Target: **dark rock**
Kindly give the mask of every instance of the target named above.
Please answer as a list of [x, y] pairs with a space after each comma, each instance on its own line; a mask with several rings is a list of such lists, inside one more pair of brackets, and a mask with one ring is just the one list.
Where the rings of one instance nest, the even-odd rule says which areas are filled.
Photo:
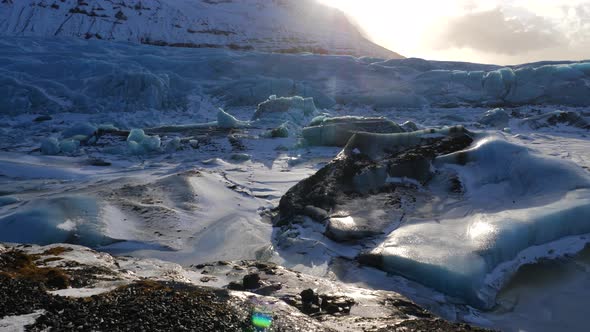
[[320, 305], [309, 303], [303, 303], [301, 308], [299, 309], [305, 314], [310, 315], [319, 313], [321, 310], [322, 309], [318, 306]]
[[322, 311], [324, 311], [329, 314], [349, 314], [352, 307], [355, 303], [354, 299], [344, 296], [339, 296], [321, 295], [321, 307]]
[[376, 235], [380, 233], [380, 232], [370, 228], [366, 225], [371, 221], [358, 217], [350, 220], [346, 218], [331, 218], [327, 221], [326, 228], [324, 235], [333, 240], [339, 242], [345, 242], [357, 240]]
[[408, 178], [416, 180], [421, 183], [425, 183], [430, 180], [433, 174], [431, 171], [431, 165], [430, 158], [427, 158], [427, 156], [416, 155], [412, 155], [412, 156], [404, 160], [397, 162], [392, 163], [389, 167], [388, 172], [389, 176], [393, 177], [402, 178]]
[[309, 304], [314, 304], [319, 305], [319, 298], [317, 294], [311, 289], [305, 289], [307, 290], [303, 290], [300, 294], [303, 305], [304, 304], [308, 303]]
[[580, 113], [572, 111], [557, 111], [530, 117], [523, 120], [522, 119], [522, 123], [529, 126], [532, 129], [537, 129], [554, 126], [560, 125], [564, 125], [578, 128], [583, 129], [590, 129], [590, 122], [583, 117]]
[[231, 281], [227, 286], [227, 289], [232, 290], [238, 291], [242, 291], [244, 290], [244, 286], [240, 283], [235, 281]]
[[314, 206], [308, 205], [303, 209], [302, 214], [307, 216], [319, 222], [321, 222], [329, 218], [328, 212], [320, 208]]
[[243, 287], [246, 289], [256, 289], [260, 287], [260, 277], [258, 273], [253, 273], [247, 275], [243, 277]]
[[[385, 183], [386, 176], [411, 177], [425, 184], [431, 178], [430, 163], [435, 157], [459, 151], [468, 147], [474, 141], [463, 127], [451, 127], [447, 136], [421, 139], [418, 145], [399, 147], [390, 151], [383, 151], [383, 156], [372, 158], [363, 153], [350, 153], [341, 155], [333, 160], [310, 177], [300, 182], [289, 190], [280, 200], [278, 208], [279, 212], [274, 221], [274, 226], [282, 226], [298, 221], [294, 216], [315, 215], [314, 220], [323, 218], [323, 214], [317, 215], [314, 211], [334, 211], [334, 207], [339, 203], [374, 192], [389, 192], [396, 185]], [[361, 188], [358, 183], [367, 182], [358, 180], [359, 175], [383, 170], [383, 183], [377, 183], [375, 188]], [[375, 146], [374, 140], [379, 140], [379, 136], [367, 135], [358, 141], [368, 147]], [[310, 206], [319, 210], [311, 209]]]
[[48, 121], [54, 119], [51, 116], [47, 115], [42, 115], [37, 117], [32, 121], [37, 122], [41, 122]]
[[278, 290], [282, 289], [282, 285], [280, 283], [276, 283], [267, 286], [261, 287], [255, 291], [255, 293], [261, 295], [265, 296], [269, 296]]
[[432, 318], [433, 315], [411, 302], [400, 299], [394, 299], [390, 301], [387, 301], [386, 305], [391, 305], [403, 313], [407, 315], [416, 317], [421, 318]]
[[87, 161], [87, 162], [89, 165], [94, 166], [105, 167], [113, 165], [110, 163], [112, 162], [105, 161], [101, 159], [96, 158], [92, 158]]

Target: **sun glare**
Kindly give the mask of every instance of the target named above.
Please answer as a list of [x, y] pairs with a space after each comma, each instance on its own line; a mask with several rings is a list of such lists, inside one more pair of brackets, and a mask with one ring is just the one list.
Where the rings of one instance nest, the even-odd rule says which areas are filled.
[[319, 0], [325, 4], [340, 9], [348, 15], [361, 26], [370, 39], [377, 43], [403, 55], [429, 57], [424, 48], [424, 43], [428, 38], [428, 32], [439, 20], [452, 15], [456, 8], [448, 2], [434, 1], [413, 1], [367, 0], [363, 1], [349, 0]]
[[[446, 1], [430, 0], [317, 0], [322, 3], [340, 9], [361, 27], [368, 38], [380, 45], [408, 57], [417, 57], [434, 60], [447, 60], [481, 62], [500, 64], [512, 64], [544, 60], [584, 59], [588, 57], [587, 44], [590, 39], [590, 33], [583, 19], [576, 18], [586, 12], [582, 8], [590, 8], [590, 0], [517, 0], [513, 1], [497, 0], [450, 0]], [[454, 23], [475, 13], [485, 13], [492, 15], [479, 20], [480, 26], [473, 20], [467, 25], [454, 30], [449, 30], [450, 22]], [[486, 31], [481, 37], [490, 39], [489, 43], [472, 37], [465, 42], [461, 37], [466, 35], [473, 36], [469, 29]], [[536, 40], [557, 41], [553, 43], [545, 42], [527, 49], [525, 45]], [[494, 12], [500, 12], [500, 18], [494, 21], [488, 18], [493, 17]], [[489, 34], [486, 30], [493, 24]], [[574, 7], [583, 4], [588, 7]]]

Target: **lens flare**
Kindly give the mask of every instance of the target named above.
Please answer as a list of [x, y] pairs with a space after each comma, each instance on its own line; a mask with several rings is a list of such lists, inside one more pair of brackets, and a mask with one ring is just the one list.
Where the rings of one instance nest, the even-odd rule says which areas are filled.
[[270, 314], [261, 312], [254, 312], [252, 315], [252, 325], [257, 328], [261, 329], [265, 329], [269, 328], [272, 324], [272, 317]]

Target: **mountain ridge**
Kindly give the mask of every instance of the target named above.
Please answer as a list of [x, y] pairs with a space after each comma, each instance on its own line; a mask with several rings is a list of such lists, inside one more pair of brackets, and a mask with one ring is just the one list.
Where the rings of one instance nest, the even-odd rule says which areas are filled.
[[234, 50], [253, 50], [265, 52], [292, 53], [310, 52], [310, 53], [377, 57], [382, 58], [404, 58], [398, 54], [373, 43], [364, 37], [342, 12], [311, 0], [295, 1], [289, 0], [179, 0], [168, 2], [157, 0], [21, 0], [17, 2], [10, 0], [1, 0], [0, 5], [0, 35], [17, 36], [63, 36], [120, 41], [165, 46], [204, 48], [226, 48]]

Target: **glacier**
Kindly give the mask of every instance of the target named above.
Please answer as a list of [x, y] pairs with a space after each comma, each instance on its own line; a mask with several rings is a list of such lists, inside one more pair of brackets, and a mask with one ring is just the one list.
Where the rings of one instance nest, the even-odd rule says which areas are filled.
[[[3, 50], [0, 61], [0, 114], [16, 114], [31, 112], [49, 114], [68, 111], [85, 112], [129, 112], [135, 110], [156, 110], [161, 111], [198, 108], [200, 104], [192, 96], [197, 95], [221, 100], [223, 106], [256, 105], [265, 101], [269, 96], [314, 98], [314, 102], [321, 108], [329, 108], [335, 105], [371, 105], [377, 108], [397, 107], [406, 108], [474, 106], [506, 106], [540, 104], [583, 106], [590, 103], [589, 63], [533, 64], [501, 68], [485, 65], [429, 61], [418, 62], [407, 59], [366, 63], [365, 59], [346, 56], [301, 55], [237, 52], [215, 49], [179, 49], [89, 40], [71, 40], [63, 38], [41, 39], [18, 37], [1, 37], [0, 44]], [[82, 53], [84, 57], [75, 56]]]

